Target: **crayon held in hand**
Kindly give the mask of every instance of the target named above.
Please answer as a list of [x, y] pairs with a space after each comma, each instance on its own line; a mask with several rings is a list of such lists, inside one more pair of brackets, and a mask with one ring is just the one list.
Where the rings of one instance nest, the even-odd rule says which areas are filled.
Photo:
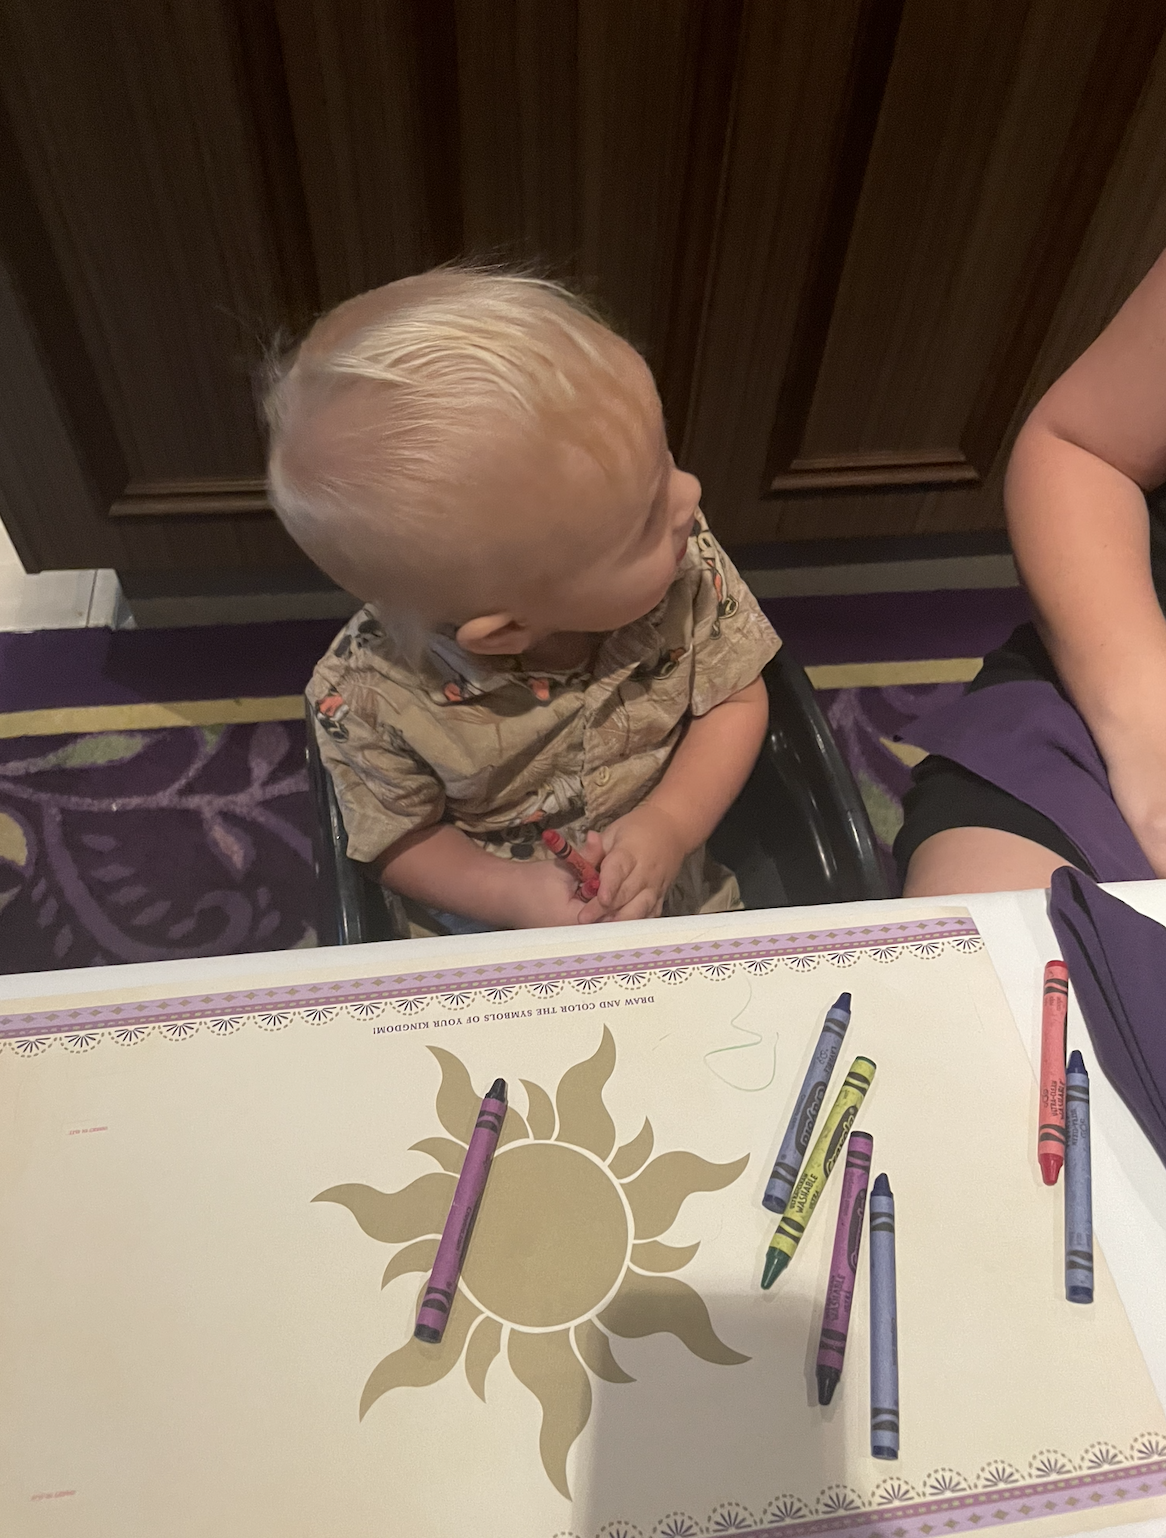
[[1045, 966], [1042, 1003], [1042, 1028], [1039, 1120], [1037, 1154], [1044, 1184], [1055, 1185], [1064, 1161], [1065, 1137], [1065, 1038], [1068, 996], [1068, 969], [1062, 961], [1054, 960]]
[[870, 1404], [872, 1457], [895, 1460], [899, 1455], [899, 1390], [897, 1348], [897, 1311], [895, 1202], [886, 1174], [882, 1173], [875, 1180], [870, 1197]]
[[783, 1213], [799, 1173], [851, 1016], [851, 994], [845, 991], [829, 1009], [762, 1199], [762, 1206], [777, 1214]]
[[1065, 1216], [1065, 1290], [1068, 1301], [1079, 1303], [1093, 1303], [1094, 1284], [1091, 1184], [1090, 1094], [1089, 1079], [1081, 1053], [1074, 1050], [1069, 1059], [1066, 1075]]
[[867, 1187], [873, 1152], [873, 1136], [857, 1130], [851, 1134], [848, 1145], [816, 1365], [819, 1404], [825, 1406], [830, 1404], [842, 1372], [867, 1199]]
[[507, 1110], [507, 1086], [504, 1080], [497, 1078], [483, 1100], [461, 1169], [428, 1284], [419, 1310], [414, 1332], [415, 1337], [428, 1343], [440, 1343], [446, 1326], [495, 1149]]
[[542, 840], [555, 856], [569, 866], [579, 879], [580, 884], [579, 895], [588, 900], [592, 899], [598, 891], [600, 882], [599, 872], [576, 850], [570, 844], [559, 830], [547, 829], [542, 832]]
[[761, 1285], [767, 1290], [784, 1270], [795, 1253], [876, 1071], [876, 1065], [868, 1058], [861, 1056], [854, 1060], [809, 1156], [767, 1250]]

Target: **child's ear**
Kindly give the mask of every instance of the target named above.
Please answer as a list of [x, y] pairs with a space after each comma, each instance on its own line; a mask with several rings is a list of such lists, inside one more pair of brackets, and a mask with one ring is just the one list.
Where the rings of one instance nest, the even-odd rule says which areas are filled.
[[470, 654], [516, 656], [531, 647], [534, 631], [508, 613], [503, 612], [475, 618], [463, 624], [456, 633], [457, 644]]

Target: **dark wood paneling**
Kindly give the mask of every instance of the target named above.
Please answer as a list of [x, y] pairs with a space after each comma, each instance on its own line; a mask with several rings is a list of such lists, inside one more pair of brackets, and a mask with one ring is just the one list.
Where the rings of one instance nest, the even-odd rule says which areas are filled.
[[741, 1], [611, 0], [461, 0], [457, 8], [457, 48], [461, 105], [464, 238], [467, 250], [524, 263], [578, 283], [646, 354], [655, 369], [673, 437], [682, 442], [705, 296], [736, 66], [742, 8]]
[[[602, 298], [626, 334], [642, 348], [659, 377], [670, 380], [673, 308], [680, 297], [677, 286], [681, 255], [687, 242], [707, 243], [709, 231], [696, 228], [688, 201], [691, 172], [704, 133], [722, 131], [728, 107], [717, 104], [705, 124], [696, 120], [707, 21], [719, 11], [731, 30], [735, 7], [652, 0], [629, 6], [624, 0], [582, 0], [579, 8], [580, 278]], [[675, 394], [668, 404], [675, 419], [682, 411]]]
[[[113, 564], [125, 569], [281, 567], [301, 560], [265, 507], [251, 376], [265, 343], [348, 295], [463, 253], [526, 261], [582, 284], [653, 363], [678, 456], [701, 476], [712, 523], [730, 544], [998, 527], [1002, 463], [1027, 405], [1112, 311], [1166, 224], [1160, 145], [1166, 122], [1165, 7], [1134, 0], [389, 0], [135, 0], [86, 7], [75, 0], [9, 0], [0, 10], [0, 88], [12, 129], [0, 128], [7, 346], [0, 377], [23, 397], [0, 426], [0, 493], [28, 564]], [[1122, 221], [1139, 220], [1136, 253], [1126, 253]]]
[[853, 467], [853, 456], [811, 462], [797, 456], [803, 441], [846, 262], [854, 221], [860, 200], [901, 23], [903, 0], [863, 0], [855, 24], [847, 76], [838, 105], [836, 140], [829, 153], [829, 182], [799, 304], [797, 322], [778, 398], [769, 448], [767, 476], [771, 489], [794, 488], [818, 474], [844, 474]]
[[[32, 564], [284, 564], [303, 560], [268, 514], [239, 519], [139, 522], [128, 539], [104, 515], [111, 504], [139, 483], [259, 478], [264, 464], [250, 377], [261, 346], [289, 310], [312, 302], [294, 277], [273, 210], [272, 188], [239, 74], [243, 54], [233, 12], [216, 3], [159, 7], [148, 0], [129, 0], [116, 7], [78, 6], [65, 0], [11, 0], [0, 13], [0, 82], [13, 125], [17, 163], [28, 184], [47, 252], [39, 288], [26, 279], [18, 247], [24, 233], [7, 230], [4, 256], [16, 277], [29, 323], [98, 503], [87, 511], [74, 504], [60, 526], [49, 530], [27, 497], [12, 512]], [[60, 283], [57, 303], [43, 291], [51, 280]]]
[[654, 366], [672, 442], [678, 449], [686, 441], [695, 388], [695, 372], [701, 337], [708, 315], [711, 261], [717, 236], [744, 15], [744, 0], [724, 0], [701, 6], [700, 28], [695, 37], [696, 63], [683, 198], [671, 287], [671, 303], [664, 330], [666, 344]]
[[69, 530], [96, 523], [100, 513], [96, 491], [76, 451], [73, 434], [20, 295], [7, 271], [0, 265], [0, 515], [27, 570], [35, 571], [46, 565], [66, 568], [85, 563], [73, 560]]
[[1023, 273], [1011, 296], [1001, 340], [989, 362], [963, 438], [968, 456], [986, 472], [998, 456], [1014, 408], [1037, 358], [1131, 118], [1144, 89], [1166, 26], [1166, 5], [1146, 5], [1140, 0], [1112, 0], [1103, 18], [1089, 72], [1043, 208], [1041, 222], [1027, 250]]
[[304, 190], [322, 305], [326, 308], [355, 293], [426, 268], [457, 255], [462, 247], [456, 32], [452, 0], [275, 0], [301, 179]]
[[773, 527], [754, 532], [752, 524], [772, 523], [772, 507], [756, 517], [768, 450], [791, 357], [809, 329], [800, 300], [816, 280], [815, 262], [828, 221], [836, 155], [844, 135], [855, 42], [866, 12], [859, 0], [796, 0], [780, 5], [751, 0], [745, 5], [735, 91], [704, 322], [695, 371], [693, 402], [682, 457], [704, 482], [706, 503], [720, 530], [731, 539], [772, 539]]
[[117, 6], [78, 6], [66, 0], [12, 0], [3, 8], [7, 46], [6, 82], [24, 160], [132, 478], [162, 478], [175, 473], [224, 475], [262, 468], [249, 379], [237, 364], [241, 338], [280, 319], [271, 297], [280, 268], [269, 228], [253, 139], [239, 96], [230, 35], [218, 4], [159, 6], [150, 0], [124, 0]]
[[466, 250], [494, 259], [524, 263], [563, 276], [574, 276], [579, 243], [578, 58], [578, 18], [575, 4], [556, 0], [459, 0], [456, 12], [458, 80], [460, 101], [463, 237]]
[[[6, 107], [0, 99], [0, 230], [3, 236], [3, 304], [0, 322], [0, 486], [7, 508], [5, 523], [28, 570], [51, 564], [57, 551], [70, 547], [60, 532], [94, 524], [107, 504], [126, 482], [127, 470], [74, 310], [24, 167]], [[67, 568], [74, 563], [57, 557], [56, 564]]]
[[311, 237], [311, 222], [301, 175], [285, 58], [275, 0], [236, 0], [225, 12], [243, 107], [254, 134], [256, 184], [263, 199], [262, 216], [271, 233], [273, 294], [280, 322], [286, 327], [289, 339], [303, 332], [321, 309], [320, 289]]
[[[953, 346], [991, 319], [992, 293], [984, 286], [958, 310], [951, 302], [985, 190], [986, 176], [1023, 56], [1022, 41], [1029, 8], [968, 5], [961, 0], [908, 4], [903, 14], [853, 225], [848, 233], [845, 263], [791, 469], [812, 490], [816, 464], [851, 468], [857, 486], [865, 469], [874, 471], [866, 485], [921, 484], [930, 461], [938, 485], [974, 481], [977, 475], [960, 448], [962, 384], [953, 378]], [[997, 236], [1006, 248], [1013, 232], [1003, 228]]]
[[[833, 95], [841, 116], [834, 133], [848, 148], [832, 161], [812, 258], [803, 272], [789, 267], [777, 240], [784, 215], [736, 186], [749, 187], [769, 81], [743, 69], [730, 149], [728, 199], [719, 234], [723, 258], [713, 276], [714, 303], [763, 323], [732, 328], [732, 357], [707, 354], [691, 448], [713, 521], [730, 542], [900, 533], [927, 528], [970, 528], [1002, 522], [998, 476], [1018, 420], [1017, 409], [1161, 38], [1166, 10], [1126, 0], [1030, 0], [1029, 4], [968, 6], [960, 0], [907, 0], [889, 68], [884, 68], [894, 9], [871, 4], [850, 25], [868, 31], [849, 85]], [[790, 340], [771, 311], [757, 313], [735, 255], [751, 248], [756, 261], [765, 253], [770, 288], [795, 285], [798, 319]], [[881, 70], [886, 80], [876, 114], [869, 105]], [[763, 423], [770, 436], [768, 460], [758, 452]], [[837, 8], [821, 7], [820, 21], [840, 22]], [[779, 51], [787, 45], [773, 36], [762, 47]]]

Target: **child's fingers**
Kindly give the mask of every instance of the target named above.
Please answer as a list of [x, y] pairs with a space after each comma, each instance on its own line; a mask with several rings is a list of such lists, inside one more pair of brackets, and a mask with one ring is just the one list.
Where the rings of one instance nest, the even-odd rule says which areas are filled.
[[605, 913], [602, 922], [622, 922], [658, 916], [663, 903], [650, 888], [644, 888], [616, 911]]
[[612, 910], [631, 898], [638, 888], [635, 879], [636, 861], [631, 853], [618, 847], [608, 853], [600, 870], [601, 880], [597, 899], [605, 909]]
[[583, 899], [583, 904], [578, 912], [576, 922], [583, 924], [589, 924], [601, 922], [608, 916], [609, 910], [595, 897], [588, 899]]
[[588, 832], [580, 850], [584, 858], [591, 864], [597, 868], [601, 867], [606, 854], [606, 850], [602, 836], [593, 830]]
[[589, 832], [580, 850], [582, 857], [596, 869], [596, 874], [580, 884], [579, 891], [584, 901], [589, 901], [597, 896], [601, 883], [600, 869], [605, 856], [602, 840], [596, 832]]

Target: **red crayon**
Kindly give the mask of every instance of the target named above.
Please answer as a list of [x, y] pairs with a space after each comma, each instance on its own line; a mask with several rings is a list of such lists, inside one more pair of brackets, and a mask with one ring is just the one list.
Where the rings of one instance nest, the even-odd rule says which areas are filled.
[[1037, 1150], [1038, 1162], [1046, 1185], [1055, 1185], [1063, 1164], [1066, 1139], [1065, 1098], [1065, 1055], [1068, 990], [1068, 969], [1062, 961], [1054, 960], [1047, 964], [1044, 971], [1040, 1089], [1040, 1113]]
[[600, 882], [599, 872], [577, 851], [568, 842], [559, 830], [547, 829], [542, 832], [542, 840], [555, 856], [568, 865], [579, 879], [580, 884], [579, 895], [588, 901], [597, 894]]

